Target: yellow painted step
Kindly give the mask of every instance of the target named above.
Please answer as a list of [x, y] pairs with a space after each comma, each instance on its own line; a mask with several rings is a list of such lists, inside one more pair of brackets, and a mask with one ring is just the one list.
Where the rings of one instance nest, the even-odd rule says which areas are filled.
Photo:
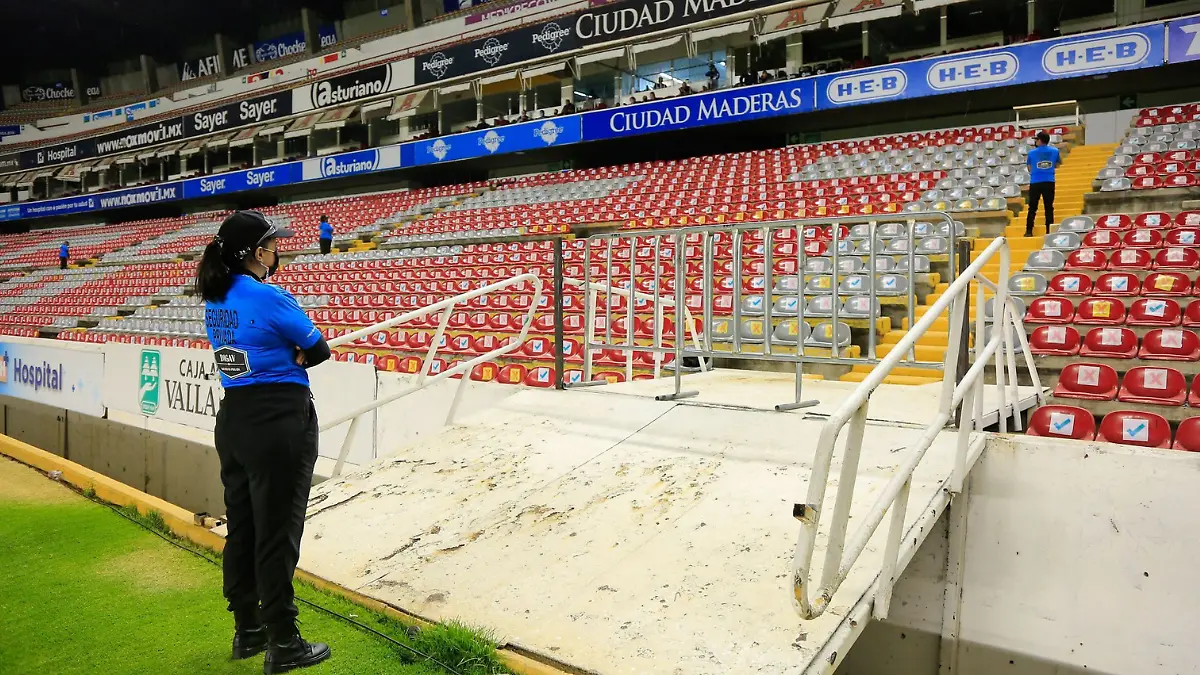
[[[915, 346], [914, 350], [916, 360], [921, 361], [942, 361], [944, 358], [946, 347]], [[876, 356], [881, 359], [889, 354], [894, 346], [884, 345], [879, 345], [876, 350]]]
[[[948, 333], [949, 329], [949, 320], [947, 316], [943, 316], [934, 320], [929, 329], [931, 331], [935, 331]], [[908, 323], [908, 319], [904, 318], [901, 322], [901, 326], [903, 330], [907, 330], [909, 328]], [[924, 314], [923, 308], [918, 308], [919, 313], [915, 320], [920, 321], [920, 316]]]
[[[889, 375], [907, 376], [921, 378], [940, 377], [940, 371], [936, 371], [922, 368], [902, 367], [896, 367]], [[854, 366], [851, 372], [865, 375], [869, 373], [873, 370], [874, 366], [868, 365]]]
[[[929, 331], [916, 340], [918, 346], [924, 346], [945, 347], [948, 339], [948, 333], [939, 331]], [[898, 344], [906, 335], [905, 331], [892, 331], [882, 337], [877, 346], [888, 345], [890, 346]]]
[[[884, 384], [890, 384], [916, 386], [942, 382], [940, 374], [936, 377], [922, 377], [898, 375], [892, 374], [884, 378]], [[857, 373], [853, 372], [842, 376], [839, 379], [844, 382], [861, 382], [866, 379], [867, 373]]]

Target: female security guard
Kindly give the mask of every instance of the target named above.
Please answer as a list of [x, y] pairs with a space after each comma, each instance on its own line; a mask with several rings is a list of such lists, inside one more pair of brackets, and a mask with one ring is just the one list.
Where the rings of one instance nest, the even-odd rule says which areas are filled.
[[306, 507], [318, 448], [317, 421], [305, 370], [330, 358], [330, 348], [291, 294], [264, 281], [278, 269], [277, 240], [294, 233], [274, 225], [256, 211], [240, 211], [228, 217], [206, 249], [197, 269], [196, 292], [206, 300], [205, 323], [225, 392], [215, 423], [215, 446], [220, 459], [228, 526], [224, 557], [224, 594], [235, 617], [233, 659], [246, 659], [266, 650], [264, 673], [279, 673], [317, 663], [331, 656], [328, 645], [304, 641], [297, 630], [292, 579], [298, 560]]

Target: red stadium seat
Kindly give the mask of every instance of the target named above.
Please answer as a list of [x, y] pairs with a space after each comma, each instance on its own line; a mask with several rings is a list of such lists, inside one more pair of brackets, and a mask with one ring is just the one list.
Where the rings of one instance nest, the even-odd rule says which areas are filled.
[[[1187, 401], [1189, 407], [1196, 408], [1200, 408], [1200, 375], [1197, 375], [1193, 380], [1189, 393]], [[1200, 419], [1200, 415], [1196, 415], [1196, 419]]]
[[1091, 278], [1085, 274], [1073, 273], [1061, 273], [1056, 275], [1049, 281], [1047, 291], [1048, 295], [1090, 295], [1094, 287]]
[[1140, 298], [1133, 303], [1129, 309], [1125, 325], [1148, 327], [1172, 327], [1180, 325], [1182, 318], [1182, 312], [1179, 305], [1176, 301], [1166, 298]]
[[1024, 319], [1025, 323], [1042, 324], [1070, 324], [1074, 318], [1075, 312], [1072, 303], [1067, 298], [1046, 296], [1037, 298], [1030, 303]]
[[1118, 392], [1118, 377], [1116, 371], [1110, 365], [1087, 363], [1071, 363], [1062, 370], [1053, 394], [1057, 398], [1073, 398], [1086, 400], [1107, 401], [1116, 397]]
[[1196, 328], [1200, 328], [1200, 300], [1194, 300], [1189, 303], [1184, 313], [1182, 325], [1186, 327]]
[[1153, 259], [1147, 250], [1136, 248], [1126, 248], [1113, 252], [1109, 259], [1109, 269], [1116, 270], [1140, 270], [1149, 269]]
[[1064, 269], [1069, 271], [1074, 270], [1103, 270], [1107, 268], [1108, 260], [1106, 252], [1102, 250], [1090, 248], [1081, 248], [1070, 253], [1067, 257], [1065, 262]]
[[1191, 270], [1200, 269], [1200, 255], [1194, 248], [1173, 247], [1160, 250], [1154, 257], [1153, 269], [1160, 270]]
[[1138, 358], [1152, 360], [1194, 361], [1200, 360], [1200, 340], [1195, 331], [1183, 328], [1165, 328], [1152, 330], [1143, 337], [1141, 349], [1138, 354]]
[[[1128, 272], [1112, 272], [1101, 275], [1096, 281], [1093, 292], [1098, 295], [1119, 296], [1134, 296], [1139, 294], [1141, 283], [1135, 274]], [[1147, 256], [1146, 267], [1149, 265], [1148, 254], [1144, 251], [1136, 251]]]
[[1190, 226], [1169, 230], [1164, 238], [1164, 243], [1166, 246], [1179, 247], [1192, 247], [1200, 245], [1200, 227], [1194, 226]]
[[472, 368], [468, 379], [483, 382], [490, 382], [495, 380], [499, 375], [500, 368], [497, 364], [489, 362], [478, 364]]
[[1175, 216], [1174, 223], [1176, 228], [1193, 228], [1200, 227], [1200, 211], [1191, 210], [1193, 211], [1182, 211]]
[[1032, 333], [1029, 340], [1031, 352], [1036, 355], [1049, 356], [1073, 356], [1077, 354], [1080, 348], [1081, 341], [1078, 331], [1070, 326], [1047, 326], [1037, 327]]
[[[1142, 249], [1146, 248], [1155, 249], [1162, 247], [1163, 240], [1163, 236], [1160, 231], [1155, 229], [1139, 228], [1126, 232], [1122, 238], [1122, 241], [1125, 248], [1129, 248]], [[1170, 219], [1165, 222], [1170, 223]]]
[[1146, 228], [1150, 229], [1171, 228], [1174, 222], [1171, 216], [1164, 212], [1147, 212], [1136, 216], [1133, 221], [1134, 228]]
[[1099, 327], [1091, 330], [1085, 335], [1079, 352], [1080, 356], [1093, 356], [1105, 358], [1128, 359], [1135, 358], [1138, 354], [1138, 339], [1136, 335], [1131, 329], [1122, 327]]
[[1120, 299], [1105, 297], [1090, 297], [1081, 301], [1076, 309], [1075, 323], [1086, 325], [1119, 325], [1125, 322], [1125, 305]]
[[510, 364], [501, 368], [498, 374], [497, 381], [506, 384], [523, 384], [526, 376], [528, 372], [525, 366], [518, 364]]
[[1094, 417], [1090, 411], [1078, 407], [1062, 405], [1047, 405], [1039, 407], [1031, 416], [1026, 434], [1030, 436], [1067, 438], [1090, 441], [1094, 440], [1096, 430]]
[[1121, 402], [1168, 406], [1183, 406], [1187, 393], [1186, 380], [1181, 372], [1172, 368], [1150, 367], [1143, 366], [1130, 369], [1122, 380], [1121, 386], [1116, 399]]
[[1181, 272], [1155, 272], [1146, 276], [1142, 285], [1141, 294], [1149, 296], [1185, 296], [1190, 294], [1192, 289], [1191, 281], [1188, 276]]
[[1097, 217], [1094, 221], [1096, 229], [1117, 230], [1123, 230], [1133, 227], [1133, 219], [1128, 214], [1111, 214]]
[[545, 366], [539, 366], [529, 370], [523, 382], [528, 386], [543, 388], [551, 388], [555, 386], [555, 372], [554, 368]]
[[1169, 448], [1171, 443], [1171, 431], [1169, 423], [1161, 416], [1154, 413], [1135, 411], [1115, 411], [1106, 415], [1102, 420], [1096, 437], [1096, 441], [1155, 448]]
[[1110, 230], [1100, 229], [1095, 229], [1085, 234], [1082, 240], [1082, 247], [1103, 250], [1108, 250], [1121, 248], [1122, 244], [1122, 239], [1119, 233]]
[[1179, 424], [1172, 447], [1174, 449], [1193, 452], [1200, 452], [1200, 416], [1196, 416], [1185, 419]]

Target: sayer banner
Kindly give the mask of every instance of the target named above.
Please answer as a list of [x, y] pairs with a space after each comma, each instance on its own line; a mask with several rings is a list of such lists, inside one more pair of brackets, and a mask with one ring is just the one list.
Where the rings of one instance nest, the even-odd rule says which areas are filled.
[[184, 121], [185, 136], [189, 138], [226, 130], [275, 119], [292, 114], [292, 92], [282, 92], [226, 105], [198, 112], [185, 116]]
[[816, 77], [817, 109], [827, 109], [862, 104], [915, 98], [955, 92], [1014, 85], [1160, 66], [1165, 61], [1165, 25], [1158, 24], [1077, 37], [1041, 41], [946, 57], [932, 58]]
[[675, 130], [814, 111], [813, 81], [809, 78], [688, 96], [590, 112], [582, 115], [582, 134], [585, 141], [631, 136], [640, 134]]
[[1170, 63], [1180, 63], [1200, 59], [1200, 15], [1168, 22], [1168, 36], [1169, 52], [1167, 60]]
[[567, 16], [559, 20], [534, 24], [501, 34], [449, 47], [435, 53], [418, 56], [415, 65], [416, 84], [424, 84], [507, 66], [576, 49], [578, 45]]
[[502, 153], [533, 150], [579, 142], [581, 138], [580, 129], [580, 117], [568, 116], [499, 127], [429, 140], [420, 141], [413, 144], [413, 163], [418, 165], [460, 160]]
[[101, 395], [101, 384], [104, 373], [104, 356], [101, 352], [61, 348], [43, 347], [17, 342], [0, 342], [0, 394], [96, 416], [103, 416], [105, 411]]

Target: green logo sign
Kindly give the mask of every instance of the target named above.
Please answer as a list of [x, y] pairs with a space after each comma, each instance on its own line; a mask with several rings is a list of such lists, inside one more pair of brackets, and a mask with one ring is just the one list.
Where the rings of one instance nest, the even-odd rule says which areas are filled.
[[139, 391], [141, 412], [147, 415], [155, 415], [159, 407], [160, 375], [161, 356], [158, 350], [143, 350], [141, 354], [140, 385]]

